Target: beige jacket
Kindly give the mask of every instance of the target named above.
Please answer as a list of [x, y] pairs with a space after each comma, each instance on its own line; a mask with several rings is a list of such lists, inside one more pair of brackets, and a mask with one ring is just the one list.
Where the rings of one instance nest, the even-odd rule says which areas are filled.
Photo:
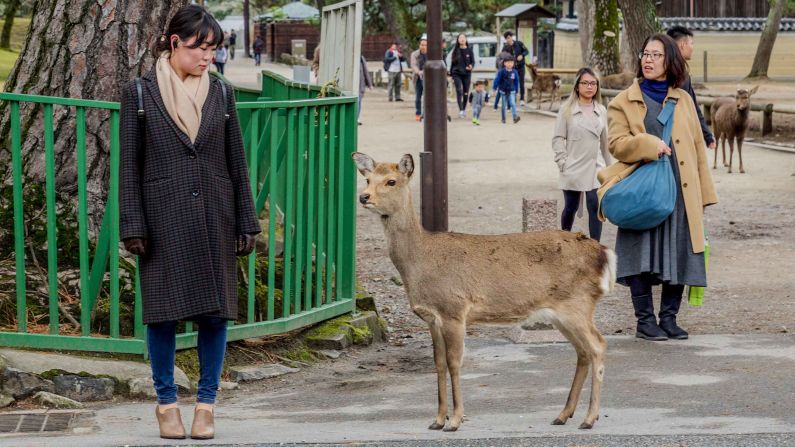
[[568, 118], [562, 113], [558, 113], [552, 144], [555, 160], [560, 170], [559, 188], [563, 190], [580, 191], [588, 191], [598, 188], [597, 172], [613, 161], [608, 149], [607, 126], [607, 110], [602, 104], [594, 102], [595, 119], [586, 117], [582, 111], [578, 100], [572, 104]]
[[[680, 185], [684, 198], [694, 254], [704, 252], [704, 242], [703, 207], [717, 203], [718, 199], [706, 158], [706, 149], [695, 107], [689, 94], [685, 90], [669, 88], [667, 99], [675, 97], [678, 101], [674, 110], [674, 121], [672, 133], [672, 142], [679, 165]], [[646, 108], [638, 82], [636, 79], [631, 86], [613, 99], [608, 106], [608, 126], [609, 150], [618, 162], [599, 172], [598, 177], [602, 185], [597, 192], [600, 202], [605, 192], [619, 181], [629, 175], [643, 162], [657, 159], [660, 138], [645, 132], [644, 120], [646, 113]], [[599, 217], [604, 220], [600, 206]]]

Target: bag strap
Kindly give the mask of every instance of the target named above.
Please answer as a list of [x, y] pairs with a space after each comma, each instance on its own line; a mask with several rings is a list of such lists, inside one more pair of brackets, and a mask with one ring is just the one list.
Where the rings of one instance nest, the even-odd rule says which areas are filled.
[[136, 140], [137, 149], [139, 166], [139, 174], [141, 173], [144, 165], [144, 160], [145, 152], [143, 149], [144, 145], [146, 128], [145, 123], [145, 113], [141, 78], [136, 76], [135, 81], [138, 109], [137, 108], [138, 131], [138, 136]]
[[224, 114], [225, 120], [229, 120], [230, 116], [228, 112], [228, 106], [227, 93], [226, 84], [224, 81], [220, 81], [222, 92], [224, 107]]
[[657, 121], [664, 126], [662, 139], [670, 148], [674, 117], [674, 110], [677, 103], [677, 98], [669, 98], [663, 109], [657, 117]]

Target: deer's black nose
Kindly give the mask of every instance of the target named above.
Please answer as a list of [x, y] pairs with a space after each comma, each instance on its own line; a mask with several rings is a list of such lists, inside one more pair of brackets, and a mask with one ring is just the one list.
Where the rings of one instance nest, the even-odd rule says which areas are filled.
[[360, 195], [359, 198], [360, 203], [364, 205], [365, 204], [367, 204], [370, 197], [370, 194], [365, 193]]

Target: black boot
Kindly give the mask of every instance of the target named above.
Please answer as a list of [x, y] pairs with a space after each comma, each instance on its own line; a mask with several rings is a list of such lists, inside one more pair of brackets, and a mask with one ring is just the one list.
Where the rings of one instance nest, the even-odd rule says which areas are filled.
[[680, 306], [682, 298], [681, 293], [673, 294], [669, 294], [663, 293], [661, 300], [661, 306], [659, 314], [659, 327], [672, 339], [688, 339], [688, 333], [676, 324], [676, 319]]
[[654, 341], [658, 341], [667, 340], [667, 334], [657, 325], [657, 321], [654, 312], [652, 295], [643, 295], [641, 296], [633, 296], [632, 299], [636, 317], [638, 320], [636, 332], [636, 337]]

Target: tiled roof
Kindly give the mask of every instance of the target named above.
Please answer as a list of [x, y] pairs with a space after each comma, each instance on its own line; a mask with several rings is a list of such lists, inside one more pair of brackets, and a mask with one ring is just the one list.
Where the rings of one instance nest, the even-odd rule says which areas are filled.
[[[702, 18], [680, 17], [661, 17], [659, 20], [663, 29], [667, 29], [673, 26], [678, 25], [684, 26], [693, 31], [712, 31], [761, 32], [767, 19], [765, 18]], [[578, 31], [578, 24], [576, 19], [561, 19], [556, 26], [557, 30], [574, 32]], [[795, 32], [795, 18], [782, 18], [779, 29], [780, 32]]]

